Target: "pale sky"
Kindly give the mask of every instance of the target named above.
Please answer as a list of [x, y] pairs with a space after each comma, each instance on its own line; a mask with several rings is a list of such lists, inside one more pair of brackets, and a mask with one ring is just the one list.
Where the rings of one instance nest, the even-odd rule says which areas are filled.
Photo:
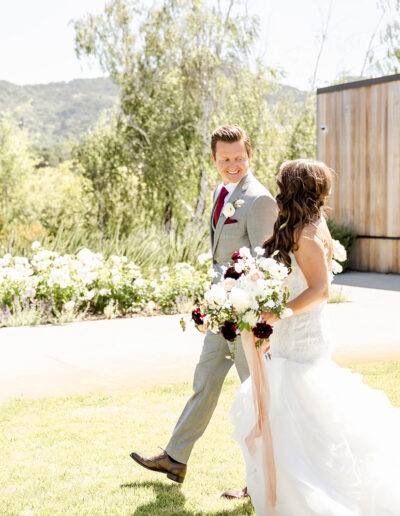
[[[316, 86], [329, 85], [343, 72], [359, 76], [370, 39], [380, 17], [377, 0], [248, 0], [249, 10], [260, 16], [262, 30], [259, 50], [268, 66], [277, 66], [285, 71], [286, 76], [283, 82], [301, 89], [309, 89], [311, 84], [323, 30], [331, 4], [331, 12], [326, 41], [321, 58]], [[98, 13], [103, 10], [105, 0], [0, 0], [0, 79], [19, 84], [29, 84], [67, 81], [77, 78], [97, 77], [103, 75], [99, 67], [90, 68], [86, 61], [76, 59], [74, 51], [74, 32], [69, 20], [82, 17], [86, 12]], [[386, 20], [382, 20], [380, 27], [384, 26]], [[378, 36], [374, 44], [380, 44]], [[148, 0], [148, 5], [152, 5], [152, 0]]]

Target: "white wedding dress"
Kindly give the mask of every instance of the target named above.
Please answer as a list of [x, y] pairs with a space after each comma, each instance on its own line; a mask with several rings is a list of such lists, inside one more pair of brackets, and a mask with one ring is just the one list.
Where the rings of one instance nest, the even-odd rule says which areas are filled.
[[[331, 346], [325, 319], [326, 302], [305, 313], [275, 323], [271, 343], [272, 360], [265, 360], [271, 395], [270, 415], [277, 483], [276, 516], [400, 516], [400, 408], [393, 408], [383, 391], [373, 390], [364, 384], [360, 376], [338, 366], [330, 360]], [[265, 492], [260, 439], [257, 439], [257, 452], [251, 457], [244, 440], [255, 424], [255, 418], [251, 379], [247, 379], [239, 389], [231, 410], [231, 420], [234, 426], [234, 437], [241, 445], [245, 459], [248, 491], [257, 516], [265, 515]], [[307, 288], [306, 279], [291, 254], [293, 271], [285, 281], [290, 290], [290, 298], [294, 298]]]

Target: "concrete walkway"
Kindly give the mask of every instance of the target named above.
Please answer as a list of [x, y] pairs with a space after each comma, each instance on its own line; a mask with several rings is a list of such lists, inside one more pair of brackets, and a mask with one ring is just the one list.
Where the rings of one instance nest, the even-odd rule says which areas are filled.
[[[158, 316], [152, 317], [82, 322], [64, 325], [10, 328], [0, 329], [0, 402], [11, 398], [29, 398], [130, 389], [138, 386], [171, 383], [179, 381], [190, 381], [202, 347], [202, 335], [189, 324], [184, 334], [179, 325], [180, 316]], [[400, 276], [393, 275], [388, 284], [381, 283], [386, 275], [370, 276], [352, 272], [343, 274], [335, 279], [336, 284], [345, 282], [349, 284], [338, 286], [351, 302], [328, 305], [328, 317], [335, 349], [333, 359], [341, 364], [359, 363], [386, 360], [400, 360], [400, 326], [398, 320], [400, 312]], [[373, 288], [352, 285], [357, 284], [372, 284]]]

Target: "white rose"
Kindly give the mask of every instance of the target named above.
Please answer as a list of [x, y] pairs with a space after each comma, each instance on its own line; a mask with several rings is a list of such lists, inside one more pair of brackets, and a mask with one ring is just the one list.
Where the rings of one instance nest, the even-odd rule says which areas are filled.
[[211, 304], [214, 304], [218, 306], [222, 306], [224, 303], [226, 299], [226, 292], [224, 288], [222, 286], [218, 285], [213, 285], [209, 291], [205, 293], [205, 300]]
[[224, 289], [227, 291], [231, 291], [234, 286], [235, 286], [236, 282], [236, 280], [228, 277], [228, 278], [225, 279], [223, 283]]
[[278, 263], [276, 268], [274, 272], [274, 276], [277, 280], [281, 280], [285, 279], [288, 275], [288, 270], [286, 266], [280, 263]]
[[247, 293], [247, 292], [240, 288], [234, 287], [231, 291], [229, 295], [229, 299], [233, 307], [239, 312], [243, 312], [247, 310], [251, 307], [254, 302], [254, 298]]
[[233, 204], [228, 202], [224, 207], [223, 211], [223, 215], [227, 218], [228, 218], [234, 215], [235, 211]]
[[242, 318], [244, 322], [248, 323], [252, 327], [256, 326], [257, 323], [261, 321], [261, 319], [258, 315], [254, 310], [250, 310], [246, 312]]
[[250, 258], [252, 257], [250, 249], [247, 247], [241, 247], [239, 250], [240, 255], [245, 258]]
[[259, 266], [262, 270], [267, 271], [269, 271], [269, 268], [275, 264], [276, 262], [272, 258], [268, 258], [262, 257], [264, 258], [260, 258], [259, 262]]
[[239, 260], [235, 263], [234, 267], [236, 272], [241, 273], [245, 268], [245, 264], [244, 260]]
[[258, 246], [255, 249], [256, 256], [257, 255], [261, 256], [263, 255], [265, 251], [262, 247]]
[[264, 307], [271, 308], [273, 308], [275, 306], [275, 302], [271, 299], [267, 301], [264, 305]]

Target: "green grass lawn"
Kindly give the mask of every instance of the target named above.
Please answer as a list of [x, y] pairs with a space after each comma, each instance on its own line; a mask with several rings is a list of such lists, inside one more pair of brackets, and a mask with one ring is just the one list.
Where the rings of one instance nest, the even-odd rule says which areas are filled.
[[[157, 446], [164, 446], [191, 391], [189, 383], [163, 387], [145, 388], [123, 393], [97, 394], [35, 400], [15, 400], [0, 405], [0, 516], [85, 515], [185, 516], [226, 515], [244, 516], [254, 513], [249, 502], [221, 500], [218, 495], [226, 488], [245, 486], [243, 461], [238, 446], [230, 439], [231, 427], [226, 418], [239, 380], [227, 379], [214, 417], [205, 434], [195, 446], [185, 482], [182, 487], [135, 464], [128, 455], [134, 449], [147, 454], [158, 453]], [[373, 387], [384, 389], [394, 405], [400, 406], [400, 362], [390, 362], [351, 368], [364, 374], [365, 381]]]

